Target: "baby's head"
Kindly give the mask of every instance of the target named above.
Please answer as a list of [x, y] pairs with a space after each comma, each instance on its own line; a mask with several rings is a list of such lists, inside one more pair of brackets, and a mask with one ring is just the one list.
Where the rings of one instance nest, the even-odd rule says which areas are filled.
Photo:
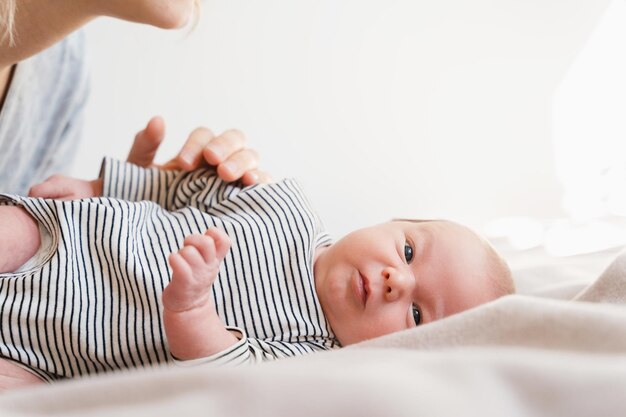
[[316, 255], [314, 269], [316, 290], [326, 317], [341, 344], [346, 345], [409, 328], [446, 317], [514, 292], [514, 286], [508, 266], [487, 241], [468, 228], [450, 221], [402, 221], [385, 223], [353, 232], [326, 248], [320, 249]]

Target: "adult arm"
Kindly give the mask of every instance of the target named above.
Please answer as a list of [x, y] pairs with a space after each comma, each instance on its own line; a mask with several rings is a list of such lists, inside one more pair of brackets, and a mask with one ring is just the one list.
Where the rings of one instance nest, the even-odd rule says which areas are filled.
[[194, 0], [56, 0], [52, 1], [30, 0], [17, 0], [17, 8], [14, 21], [13, 46], [8, 36], [0, 41], [0, 69], [8, 67], [45, 49], [64, 38], [98, 16], [107, 16], [135, 22], [148, 24], [167, 29], [182, 27], [186, 24], [194, 10]]
[[34, 0], [18, 0], [14, 23], [14, 44], [11, 45], [9, 36], [3, 38], [0, 44], [0, 68], [6, 68], [43, 50], [61, 40], [72, 32], [83, 26], [96, 16], [90, 9], [87, 1], [65, 0], [46, 1]]

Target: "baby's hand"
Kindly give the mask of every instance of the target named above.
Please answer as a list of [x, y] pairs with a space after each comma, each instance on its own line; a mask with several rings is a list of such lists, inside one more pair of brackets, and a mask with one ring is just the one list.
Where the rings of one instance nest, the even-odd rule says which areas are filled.
[[230, 240], [227, 234], [219, 229], [213, 228], [207, 230], [204, 235], [196, 234], [187, 237], [184, 242], [184, 246], [177, 252], [172, 253], [169, 258], [169, 262], [172, 268], [172, 281], [164, 290], [163, 295], [163, 304], [165, 308], [173, 312], [184, 312], [204, 306], [210, 301], [211, 288], [217, 277], [220, 265], [228, 251], [230, 247]]

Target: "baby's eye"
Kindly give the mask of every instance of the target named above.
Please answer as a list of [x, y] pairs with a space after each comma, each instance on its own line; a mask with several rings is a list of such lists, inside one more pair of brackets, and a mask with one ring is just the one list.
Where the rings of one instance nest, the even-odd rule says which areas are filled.
[[404, 255], [406, 262], [410, 264], [412, 262], [414, 255], [414, 250], [411, 243], [408, 241], [406, 241], [404, 247]]
[[420, 324], [421, 322], [421, 314], [418, 306], [414, 304], [412, 306], [412, 311], [413, 319], [415, 323], [416, 326]]

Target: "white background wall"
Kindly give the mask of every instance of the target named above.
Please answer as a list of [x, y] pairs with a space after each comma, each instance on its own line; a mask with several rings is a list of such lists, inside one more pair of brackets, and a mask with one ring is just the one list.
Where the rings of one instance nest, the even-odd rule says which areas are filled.
[[[542, 217], [560, 216], [563, 191], [555, 172], [554, 117], [555, 93], [605, 13], [611, 0], [289, 0], [206, 0], [198, 28], [188, 36], [101, 18], [88, 27], [93, 86], [86, 130], [91, 139], [84, 141], [74, 173], [84, 178], [96, 175], [103, 154], [124, 157], [135, 134], [153, 114], [163, 115], [168, 125], [168, 137], [161, 153], [161, 162], [174, 154], [193, 127], [206, 124], [217, 132], [235, 126], [247, 133], [250, 145], [261, 151], [263, 166], [277, 178], [290, 175], [301, 180], [332, 234], [339, 235], [354, 228], [395, 217], [446, 217], [481, 227], [492, 218], [515, 215]], [[576, 82], [587, 84], [598, 75], [593, 73]], [[567, 126], [574, 114], [562, 113]]]

